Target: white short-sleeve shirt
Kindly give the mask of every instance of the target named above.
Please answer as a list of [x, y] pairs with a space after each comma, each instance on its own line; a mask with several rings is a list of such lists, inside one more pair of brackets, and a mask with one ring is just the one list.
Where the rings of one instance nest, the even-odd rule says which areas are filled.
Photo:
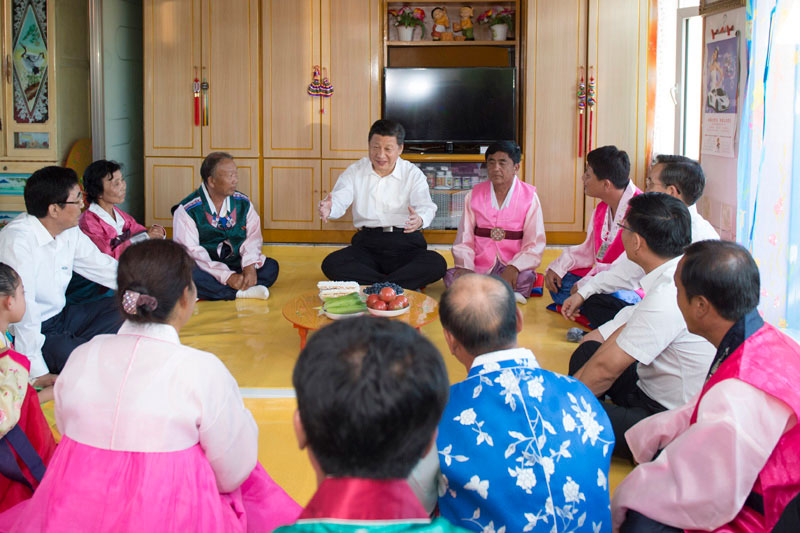
[[642, 280], [641, 284], [646, 293], [645, 298], [627, 310], [627, 322], [616, 341], [618, 346], [629, 355], [638, 361], [638, 386], [651, 398], [669, 409], [681, 406], [700, 391], [716, 351], [713, 345], [703, 338], [689, 332], [677, 303], [677, 290], [673, 278], [680, 256], [668, 261], [647, 274]]

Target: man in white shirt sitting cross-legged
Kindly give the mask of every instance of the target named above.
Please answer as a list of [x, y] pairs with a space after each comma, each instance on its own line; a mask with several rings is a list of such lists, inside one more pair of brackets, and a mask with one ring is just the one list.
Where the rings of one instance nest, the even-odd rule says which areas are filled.
[[117, 260], [103, 253], [78, 227], [83, 199], [75, 170], [63, 167], [49, 166], [36, 171], [26, 182], [24, 196], [27, 213], [21, 214], [0, 231], [0, 260], [15, 269], [21, 278], [25, 293], [26, 311], [21, 321], [11, 326], [16, 350], [31, 360], [30, 377], [39, 379], [36, 384], [46, 386], [53, 384], [54, 376], [43, 376], [60, 372], [74, 348], [99, 334], [116, 332], [123, 322], [114, 297], [107, 297], [86, 303], [66, 304], [65, 292], [74, 272], [103, 286], [116, 290]]
[[378, 120], [372, 126], [368, 135], [369, 156], [349, 166], [339, 177], [332, 191], [319, 203], [319, 214], [323, 222], [343, 216], [349, 206], [353, 206], [353, 222], [358, 231], [353, 237], [350, 246], [332, 253], [326, 257], [321, 266], [323, 272], [330, 280], [345, 280], [368, 284], [379, 282], [392, 282], [405, 288], [414, 290], [439, 280], [444, 276], [447, 266], [444, 257], [436, 252], [427, 250], [427, 244], [420, 230], [430, 225], [438, 208], [431, 199], [426, 178], [416, 165], [398, 157], [402, 154], [405, 131], [402, 125], [390, 120]]
[[701, 389], [715, 352], [714, 346], [706, 340], [689, 332], [678, 305], [673, 275], [684, 250], [691, 242], [691, 224], [688, 209], [683, 202], [665, 193], [649, 192], [631, 199], [627, 215], [621, 224], [622, 240], [627, 257], [640, 266], [646, 274], [640, 282], [646, 294], [638, 304], [622, 309], [615, 318], [599, 328], [605, 342], [584, 341], [573, 354], [569, 364], [570, 374], [581, 381], [598, 397], [609, 397], [602, 405], [610, 418], [616, 439], [615, 455], [630, 459], [630, 453], [623, 436], [626, 430], [639, 421], [656, 413], [683, 405]]

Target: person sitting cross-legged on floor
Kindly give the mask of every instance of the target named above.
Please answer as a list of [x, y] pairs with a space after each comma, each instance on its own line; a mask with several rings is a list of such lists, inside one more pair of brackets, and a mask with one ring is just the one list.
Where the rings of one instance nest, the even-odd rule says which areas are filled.
[[[545, 273], [545, 286], [550, 292], [555, 304], [560, 305], [579, 288], [590, 280], [593, 275], [608, 268], [624, 252], [618, 224], [625, 217], [630, 199], [642, 193], [629, 178], [630, 164], [627, 153], [618, 149], [614, 146], [602, 146], [588, 153], [585, 173], [582, 177], [586, 196], [600, 200], [593, 212], [587, 230], [587, 236], [583, 243], [564, 249], [558, 257], [550, 263]], [[637, 302], [640, 298], [634, 291], [625, 291], [614, 295], [631, 303]]]
[[7, 224], [0, 232], [0, 258], [18, 273], [25, 289], [26, 311], [22, 319], [11, 326], [16, 350], [30, 359], [30, 376], [39, 380], [34, 384], [49, 388], [75, 348], [97, 335], [116, 332], [123, 321], [111, 296], [88, 302], [68, 304], [64, 295], [74, 272], [105, 287], [116, 290], [117, 260], [99, 251], [95, 245], [78, 227], [83, 199], [75, 170], [63, 167], [49, 166], [35, 171], [25, 183], [24, 198], [27, 212], [20, 215]]
[[436, 449], [422, 460], [412, 475], [412, 486], [431, 510], [436, 503], [436, 480], [439, 476], [438, 504], [441, 515], [457, 525], [473, 531], [535, 532], [570, 531], [585, 533], [610, 530], [608, 473], [614, 437], [609, 420], [596, 398], [577, 380], [542, 369], [531, 351], [517, 345], [517, 334], [522, 328], [522, 317], [510, 287], [504, 280], [484, 275], [467, 274], [460, 277], [445, 291], [440, 304], [440, 315], [445, 338], [452, 354], [469, 371], [466, 380], [452, 385], [448, 403], [439, 426]]
[[466, 196], [464, 210], [452, 250], [455, 266], [447, 271], [444, 282], [447, 287], [460, 275], [471, 272], [498, 275], [507, 281], [514, 289], [518, 303], [525, 303], [536, 280], [535, 269], [539, 266], [545, 246], [545, 233], [541, 206], [535, 187], [518, 179], [517, 174], [520, 168], [521, 152], [519, 145], [506, 141], [490, 145], [485, 154], [489, 180], [474, 187]]
[[689, 332], [676, 301], [676, 290], [673, 275], [684, 249], [691, 241], [690, 217], [686, 204], [666, 193], [650, 192], [631, 199], [627, 216], [621, 225], [622, 238], [627, 256], [647, 273], [640, 282], [646, 294], [638, 304], [623, 308], [614, 319], [584, 337], [583, 341], [571, 357], [569, 364], [570, 374], [581, 380], [598, 397], [608, 396], [609, 400], [603, 403], [613, 426], [617, 444], [614, 450], [616, 456], [631, 458], [623, 434], [638, 421], [656, 413], [683, 405], [699, 391], [714, 355], [714, 347], [706, 340]]
[[[79, 227], [95, 244], [100, 251], [118, 260], [123, 251], [131, 244], [149, 238], [163, 239], [167, 236], [164, 227], [154, 224], [149, 229], [140, 224], [130, 215], [120, 209], [119, 205], [125, 201], [127, 186], [120, 164], [113, 161], [98, 160], [91, 163], [83, 172], [83, 186], [88, 206], [80, 216]], [[108, 289], [90, 281], [75, 272], [66, 292], [68, 303], [76, 303], [101, 298]]]
[[378, 282], [391, 282], [414, 291], [442, 279], [447, 269], [446, 259], [438, 252], [428, 249], [422, 230], [433, 222], [437, 207], [431, 198], [426, 177], [416, 165], [402, 158], [405, 129], [401, 124], [391, 120], [378, 120], [372, 125], [368, 134], [369, 155], [352, 164], [339, 176], [333, 189], [319, 204], [319, 216], [323, 222], [342, 217], [352, 205], [353, 223], [357, 230], [349, 246], [331, 253], [322, 261], [321, 268], [327, 278], [334, 281], [354, 281], [366, 285]]
[[300, 354], [294, 369], [293, 383], [297, 398], [294, 426], [300, 448], [307, 449], [310, 462], [317, 476], [318, 488], [295, 524], [278, 529], [279, 533], [299, 532], [419, 532], [442, 533], [463, 531], [441, 518], [431, 520], [405, 479], [422, 455], [434, 445], [437, 425], [448, 396], [448, 378], [442, 357], [430, 341], [404, 323], [376, 317], [358, 317], [332, 323], [314, 334]]
[[[561, 311], [565, 318], [572, 320], [579, 314], [585, 318], [596, 328], [609, 321], [624, 307], [630, 304], [612, 296], [619, 290], [641, 290], [641, 280], [645, 274], [641, 267], [629, 259], [626, 254], [621, 254], [612, 264], [609, 269], [598, 273], [581, 286], [563, 303]], [[687, 205], [691, 219], [691, 234], [692, 242], [710, 239], [719, 239], [719, 235], [710, 223], [700, 215], [695, 204], [703, 194], [705, 179], [702, 168], [698, 162], [683, 156], [675, 155], [658, 155], [650, 168], [646, 182], [646, 192], [662, 192], [678, 198]]]
[[617, 488], [611, 505], [614, 526], [626, 533], [675, 533], [691, 530], [735, 532], [797, 532], [800, 524], [796, 507], [800, 484], [800, 424], [800, 346], [788, 336], [762, 320], [757, 307], [760, 295], [760, 277], [757, 265], [746, 249], [732, 242], [708, 240], [690, 245], [674, 273], [677, 301], [690, 332], [702, 336], [716, 347], [716, 354], [700, 393], [684, 406], [647, 418], [630, 429], [625, 436], [638, 464]]
[[117, 294], [114, 299], [126, 320], [117, 335], [101, 335], [75, 349], [55, 385], [55, 416], [62, 438], [33, 497], [0, 514], [0, 531], [126, 533], [151, 532], [244, 533], [250, 531], [270, 531], [295, 519], [301, 508], [271, 479], [258, 462], [258, 426], [243, 402], [237, 382], [216, 355], [181, 345], [179, 332], [192, 316], [197, 294], [192, 278], [193, 261], [181, 245], [171, 240], [149, 240], [132, 245], [120, 256]]
[[184, 245], [196, 264], [193, 274], [199, 298], [206, 300], [233, 300], [237, 298], [255, 298], [266, 299], [270, 296], [268, 288], [277, 280], [279, 268], [277, 261], [262, 254], [262, 239], [260, 218], [247, 196], [237, 191], [238, 173], [236, 163], [231, 155], [223, 152], [213, 152], [204, 159], [200, 169], [202, 184], [198, 189], [184, 199], [174, 208], [173, 219], [174, 240]]

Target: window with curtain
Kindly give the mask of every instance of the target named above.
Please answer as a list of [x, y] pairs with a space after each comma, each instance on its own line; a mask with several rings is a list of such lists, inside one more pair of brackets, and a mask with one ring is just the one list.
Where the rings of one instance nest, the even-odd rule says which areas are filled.
[[761, 272], [761, 292], [760, 309], [766, 321], [784, 330], [796, 339], [800, 339], [800, 262], [798, 258], [800, 243], [800, 131], [800, 3], [796, 0], [748, 0], [747, 8], [749, 72], [741, 121], [738, 169], [738, 197], [737, 240], [752, 252]]

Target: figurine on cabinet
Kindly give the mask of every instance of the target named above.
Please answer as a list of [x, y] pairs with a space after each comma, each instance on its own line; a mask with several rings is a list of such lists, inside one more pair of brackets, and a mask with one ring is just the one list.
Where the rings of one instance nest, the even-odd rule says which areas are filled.
[[474, 33], [472, 19], [474, 12], [473, 8], [470, 6], [464, 6], [459, 9], [460, 22], [453, 23], [453, 27], [454, 33], [460, 33], [460, 35], [455, 35], [455, 40], [460, 41], [474, 41]]
[[432, 40], [437, 41], [453, 41], [453, 33], [449, 31], [450, 23], [446, 10], [442, 7], [436, 7], [431, 12], [431, 16], [433, 20], [433, 26], [431, 34]]

